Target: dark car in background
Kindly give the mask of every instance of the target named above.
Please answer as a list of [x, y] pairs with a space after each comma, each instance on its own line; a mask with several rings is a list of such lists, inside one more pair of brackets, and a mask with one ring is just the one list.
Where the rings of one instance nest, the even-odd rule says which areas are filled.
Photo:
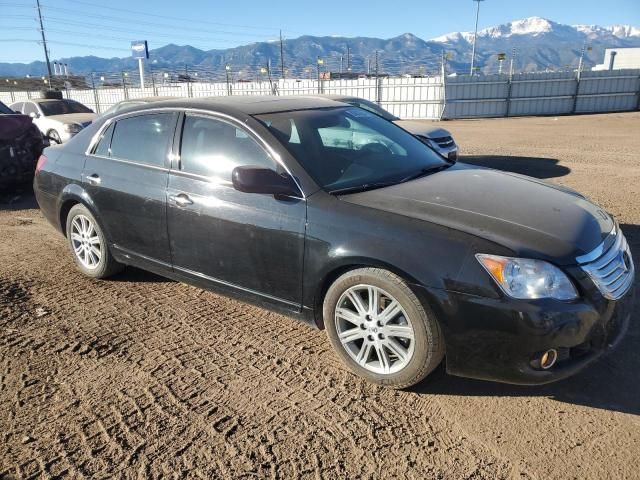
[[37, 160], [43, 149], [48, 143], [43, 137], [38, 129], [33, 123], [30, 117], [18, 114], [0, 101], [0, 188], [6, 188], [12, 186], [20, 185], [30, 182], [33, 177]]
[[157, 102], [99, 120], [62, 147], [48, 149], [39, 162], [33, 188], [44, 216], [65, 235], [76, 266], [91, 278], [107, 278], [130, 264], [174, 279], [234, 296], [299, 318], [325, 330], [339, 357], [356, 373], [373, 382], [400, 388], [418, 383], [445, 360], [448, 373], [520, 384], [547, 383], [575, 373], [618, 343], [629, 321], [634, 267], [625, 237], [613, 217], [578, 193], [531, 178], [444, 160], [411, 134], [375, 114], [348, 104], [317, 97], [244, 96]]
[[174, 96], [152, 96], [148, 97], [143, 97], [126, 99], [116, 103], [109, 108], [101, 114], [100, 114], [99, 118], [111, 115], [133, 107], [142, 106], [150, 103], [178, 98]]
[[441, 156], [447, 160], [455, 162], [458, 158], [458, 146], [449, 131], [439, 126], [438, 127], [430, 126], [425, 121], [408, 120], [404, 120], [392, 114], [376, 103], [359, 97], [341, 95], [337, 94], [328, 94], [323, 96], [330, 99], [346, 103], [370, 111], [403, 128], [420, 139]]

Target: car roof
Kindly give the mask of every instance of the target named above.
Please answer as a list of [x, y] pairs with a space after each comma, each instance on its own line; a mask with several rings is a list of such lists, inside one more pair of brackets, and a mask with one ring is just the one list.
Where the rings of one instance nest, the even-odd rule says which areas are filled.
[[352, 96], [348, 95], [330, 94], [319, 94], [318, 97], [326, 98], [329, 99], [337, 101], [348, 102], [358, 100], [367, 100], [360, 97]]
[[137, 107], [141, 110], [148, 108], [170, 107], [179, 108], [188, 108], [219, 111], [234, 114], [257, 115], [261, 114], [295, 110], [300, 110], [346, 106], [346, 104], [329, 99], [316, 96], [298, 96], [248, 95], [241, 96], [227, 96], [192, 98], [183, 98], [158, 102], [148, 105]]
[[173, 96], [150, 96], [146, 97], [132, 98], [122, 100], [117, 104], [128, 103], [132, 103], [139, 102], [146, 103], [155, 102], [167, 100], [177, 99], [181, 97]]
[[33, 98], [29, 99], [25, 99], [21, 101], [25, 103], [27, 102], [31, 102], [39, 104], [40, 103], [55, 102], [66, 101], [70, 101], [78, 103], [76, 100], [63, 98], [61, 99], [48, 99], [36, 98]]

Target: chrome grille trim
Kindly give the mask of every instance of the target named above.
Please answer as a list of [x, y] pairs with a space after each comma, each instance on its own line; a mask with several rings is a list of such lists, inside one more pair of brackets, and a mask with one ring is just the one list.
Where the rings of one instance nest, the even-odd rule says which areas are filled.
[[443, 137], [439, 137], [430, 139], [433, 141], [440, 146], [440, 147], [445, 148], [452, 146], [453, 146], [454, 142], [452, 137], [450, 136], [447, 136]]
[[[615, 235], [615, 240], [608, 250], [603, 251], [604, 242], [591, 252], [583, 256], [578, 258], [579, 264], [583, 271], [587, 273], [604, 297], [611, 300], [616, 300], [622, 297], [631, 288], [634, 278], [634, 267], [633, 260], [629, 246], [621, 230], [617, 226], [609, 235]], [[589, 261], [580, 262], [581, 259], [589, 259]], [[625, 265], [625, 257], [627, 260], [628, 265]]]

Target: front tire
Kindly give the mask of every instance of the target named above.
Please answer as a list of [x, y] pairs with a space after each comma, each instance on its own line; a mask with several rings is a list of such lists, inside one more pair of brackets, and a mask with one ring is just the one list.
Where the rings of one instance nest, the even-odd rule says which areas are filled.
[[56, 130], [50, 130], [49, 132], [48, 130], [47, 136], [57, 144], [62, 144], [62, 142], [61, 138], [59, 134]]
[[71, 208], [67, 217], [66, 228], [67, 238], [75, 264], [81, 272], [90, 277], [99, 279], [106, 278], [115, 274], [122, 270], [124, 266], [116, 261], [111, 254], [105, 237], [97, 221], [88, 209], [83, 204], [77, 204]]
[[346, 272], [332, 284], [325, 297], [323, 307], [323, 317], [328, 337], [342, 361], [353, 371], [370, 382], [395, 388], [406, 388], [420, 382], [440, 364], [444, 356], [444, 341], [439, 325], [430, 310], [422, 304], [404, 280], [389, 271], [376, 268], [362, 268]]

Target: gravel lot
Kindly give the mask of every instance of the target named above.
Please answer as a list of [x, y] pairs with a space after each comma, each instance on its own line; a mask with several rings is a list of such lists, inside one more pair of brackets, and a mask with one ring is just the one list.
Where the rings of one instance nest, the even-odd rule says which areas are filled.
[[[391, 391], [364, 383], [340, 365], [323, 333], [278, 315], [131, 268], [111, 281], [96, 282], [83, 277], [75, 270], [64, 240], [44, 220], [29, 193], [12, 192], [1, 196], [0, 211], [0, 478], [94, 477], [319, 478], [594, 478], [640, 478], [638, 463], [640, 456], [640, 313], [635, 315], [628, 335], [618, 350], [573, 379], [543, 387], [518, 387], [451, 377], [440, 371], [411, 391]], [[543, 178], [581, 190], [616, 216], [629, 239], [638, 266], [640, 254], [640, 113], [585, 116], [457, 121], [447, 123], [469, 161]]]

